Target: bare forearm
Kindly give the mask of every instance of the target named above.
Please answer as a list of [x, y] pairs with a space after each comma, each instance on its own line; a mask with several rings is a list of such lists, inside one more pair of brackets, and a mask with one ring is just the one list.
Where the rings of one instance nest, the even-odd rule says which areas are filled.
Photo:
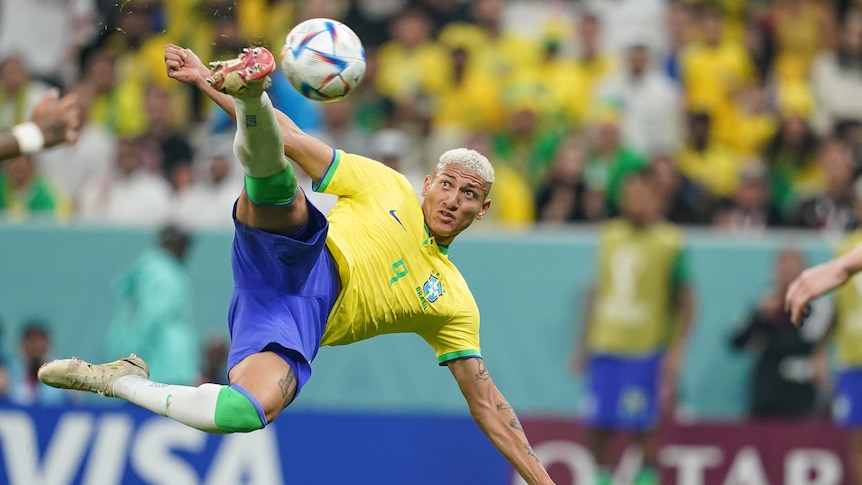
[[500, 394], [492, 406], [482, 406], [477, 409], [471, 409], [471, 413], [479, 426], [495, 446], [507, 459], [523, 479], [529, 484], [552, 484], [551, 479], [533, 451], [514, 410]]
[[14, 158], [20, 154], [20, 148], [17, 140], [11, 131], [8, 130], [0, 132], [0, 160], [4, 160], [8, 158]]

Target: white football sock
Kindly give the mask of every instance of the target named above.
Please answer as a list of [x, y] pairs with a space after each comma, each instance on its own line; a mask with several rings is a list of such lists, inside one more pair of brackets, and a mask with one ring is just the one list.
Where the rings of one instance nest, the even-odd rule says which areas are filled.
[[219, 431], [215, 423], [215, 413], [218, 396], [223, 386], [209, 383], [203, 384], [197, 387], [161, 384], [138, 376], [124, 376], [117, 379], [113, 387], [113, 392], [116, 397], [123, 399], [163, 416], [171, 418], [181, 423], [206, 432], [215, 433]]

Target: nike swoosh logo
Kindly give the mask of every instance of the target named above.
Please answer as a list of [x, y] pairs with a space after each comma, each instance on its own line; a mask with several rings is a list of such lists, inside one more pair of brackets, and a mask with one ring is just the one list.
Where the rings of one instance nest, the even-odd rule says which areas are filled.
[[389, 211], [390, 215], [399, 223], [406, 232], [406, 229], [403, 224], [400, 220], [395, 213], [397, 211], [394, 209]]

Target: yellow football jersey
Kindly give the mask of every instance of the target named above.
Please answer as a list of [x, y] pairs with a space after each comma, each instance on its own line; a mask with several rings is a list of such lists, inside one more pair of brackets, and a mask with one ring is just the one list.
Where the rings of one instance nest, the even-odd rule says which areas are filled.
[[414, 190], [404, 176], [379, 162], [338, 150], [326, 174], [314, 190], [339, 196], [328, 217], [330, 224], [327, 246], [337, 262], [342, 289], [328, 319], [322, 345], [343, 345], [387, 333], [417, 333], [435, 350], [439, 365], [457, 358], [480, 356], [479, 335], [479, 311], [471, 292], [459, 271], [448, 259], [448, 248], [437, 245], [425, 226], [422, 209]]
[[[856, 274], [844, 285], [836, 290], [836, 315], [834, 340], [836, 347], [836, 359], [841, 367], [857, 367], [862, 365], [862, 274]], [[858, 245], [862, 243], [862, 231], [857, 230], [844, 237], [839, 243], [835, 252], [836, 257], [845, 254]]]

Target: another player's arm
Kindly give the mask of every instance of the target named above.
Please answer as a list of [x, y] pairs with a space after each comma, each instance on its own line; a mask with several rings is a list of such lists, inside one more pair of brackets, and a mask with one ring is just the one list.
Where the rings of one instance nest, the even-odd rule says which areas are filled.
[[534, 453], [530, 444], [513, 409], [491, 379], [484, 362], [482, 358], [464, 358], [451, 361], [448, 366], [468, 404], [471, 415], [477, 424], [497, 448], [508, 460], [524, 480], [529, 484], [553, 484], [552, 480]]
[[801, 324], [807, 314], [807, 308], [810, 302], [816, 298], [843, 285], [855, 274], [862, 270], [862, 245], [858, 245], [851, 250], [824, 263], [809, 268], [804, 271], [789, 285], [785, 300], [785, 309], [790, 312], [792, 322], [797, 325]]
[[59, 99], [59, 92], [52, 89], [40, 99], [31, 112], [27, 122], [16, 125], [10, 129], [0, 132], [0, 160], [12, 158], [22, 154], [29, 154], [65, 142], [72, 143], [76, 141], [81, 123], [81, 117], [76, 95], [70, 93]]
[[[312, 180], [317, 183], [324, 177], [333, 159], [333, 148], [322, 141], [305, 133], [285, 114], [275, 109], [276, 115], [283, 137], [285, 155], [297, 163]], [[168, 76], [177, 80], [194, 85], [205, 94], [230, 116], [236, 120], [236, 111], [233, 98], [212, 88], [206, 80], [211, 75], [210, 71], [190, 49], [186, 49], [169, 43], [165, 51], [165, 60]]]

